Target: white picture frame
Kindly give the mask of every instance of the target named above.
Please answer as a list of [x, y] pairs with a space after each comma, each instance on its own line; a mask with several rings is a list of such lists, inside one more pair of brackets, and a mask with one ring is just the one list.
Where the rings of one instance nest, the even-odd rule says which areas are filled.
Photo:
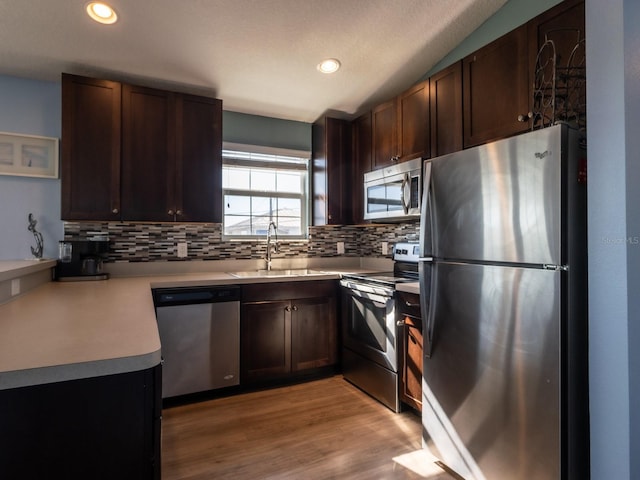
[[59, 174], [59, 138], [10, 133], [6, 132], [0, 132], [0, 175], [10, 175], [57, 179]]

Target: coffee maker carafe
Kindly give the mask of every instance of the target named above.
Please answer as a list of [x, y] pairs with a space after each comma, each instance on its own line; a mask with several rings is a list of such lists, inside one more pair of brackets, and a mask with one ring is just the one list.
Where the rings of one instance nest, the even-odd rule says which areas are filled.
[[75, 241], [60, 241], [59, 246], [59, 256], [55, 272], [55, 276], [58, 281], [95, 280], [106, 280], [108, 277], [108, 273], [102, 271], [103, 263], [103, 259], [106, 258], [109, 250], [109, 241], [77, 240]]

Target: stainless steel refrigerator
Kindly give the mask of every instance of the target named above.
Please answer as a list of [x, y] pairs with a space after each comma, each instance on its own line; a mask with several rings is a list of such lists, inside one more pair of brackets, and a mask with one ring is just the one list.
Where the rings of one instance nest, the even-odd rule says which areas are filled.
[[421, 258], [419, 265], [424, 338], [423, 409], [424, 444], [441, 460], [444, 467], [464, 479], [515, 480], [589, 479], [587, 357], [586, 165], [586, 141], [582, 134], [564, 124], [554, 126], [425, 161], [420, 240]]

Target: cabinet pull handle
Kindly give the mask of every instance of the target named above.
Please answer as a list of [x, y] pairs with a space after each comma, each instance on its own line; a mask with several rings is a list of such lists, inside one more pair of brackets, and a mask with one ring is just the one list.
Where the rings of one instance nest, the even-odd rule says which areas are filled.
[[533, 112], [529, 112], [525, 114], [519, 114], [517, 118], [518, 121], [521, 122], [528, 122], [529, 120], [529, 119], [533, 118]]
[[405, 326], [405, 321], [403, 320], [398, 320], [396, 324], [396, 326], [400, 327]]
[[420, 307], [420, 306], [419, 302], [418, 304], [407, 301], [405, 301], [406, 306], [409, 307]]

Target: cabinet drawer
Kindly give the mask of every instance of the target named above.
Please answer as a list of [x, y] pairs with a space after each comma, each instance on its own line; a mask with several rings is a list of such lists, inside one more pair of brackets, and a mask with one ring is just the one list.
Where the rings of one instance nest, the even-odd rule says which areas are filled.
[[413, 293], [405, 292], [397, 292], [396, 301], [396, 307], [400, 317], [407, 315], [419, 319], [421, 318], [420, 301], [419, 295]]

